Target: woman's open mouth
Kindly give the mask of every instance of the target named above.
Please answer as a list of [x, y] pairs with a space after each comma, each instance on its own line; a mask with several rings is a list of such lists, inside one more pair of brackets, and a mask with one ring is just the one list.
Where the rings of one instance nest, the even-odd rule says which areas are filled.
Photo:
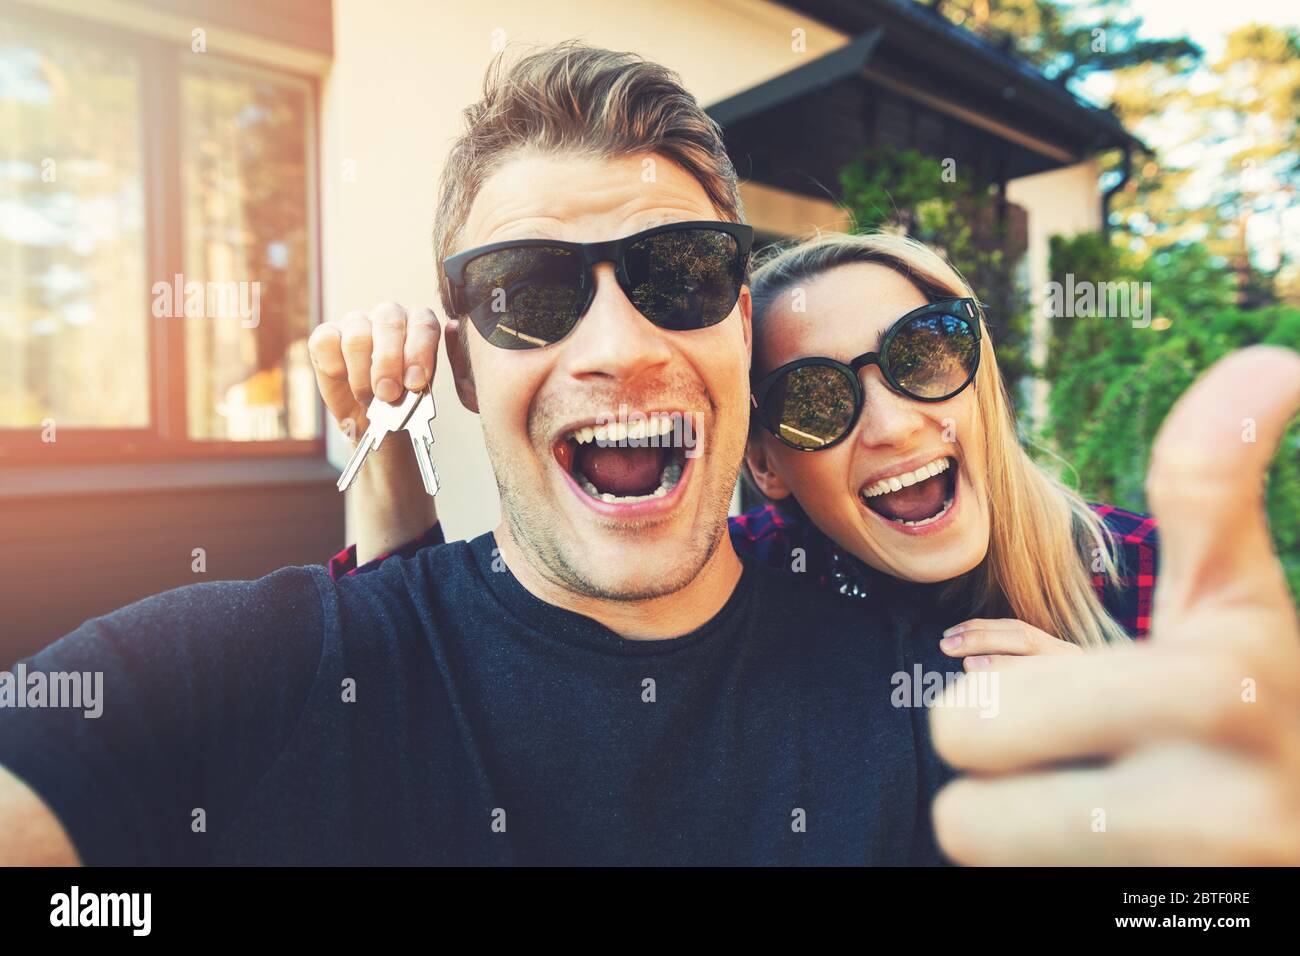
[[571, 431], [554, 446], [555, 457], [566, 475], [580, 492], [593, 502], [624, 508], [670, 498], [690, 466], [684, 450], [674, 439], [674, 421], [671, 415], [663, 414], [636, 421], [584, 426]]
[[859, 496], [866, 508], [883, 518], [904, 528], [919, 529], [936, 524], [949, 514], [955, 501], [957, 490], [957, 476], [956, 461], [949, 457], [940, 457], [909, 471], [876, 480], [860, 489]]

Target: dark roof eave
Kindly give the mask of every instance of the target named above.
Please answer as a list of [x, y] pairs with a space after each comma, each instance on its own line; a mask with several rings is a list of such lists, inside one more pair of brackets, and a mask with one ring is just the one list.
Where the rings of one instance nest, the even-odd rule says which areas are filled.
[[958, 75], [968, 77], [978, 85], [987, 86], [990, 71], [1006, 83], [1014, 82], [1020, 97], [1038, 105], [1045, 113], [1064, 112], [1086, 125], [1096, 149], [1120, 147], [1150, 152], [1143, 142], [1127, 130], [1113, 113], [1085, 102], [1017, 57], [999, 50], [976, 35], [911, 0], [783, 0], [784, 5], [817, 17], [833, 28], [853, 34], [884, 29], [886, 41], [894, 33], [912, 31], [925, 34], [930, 41], [945, 44], [952, 52], [963, 54], [969, 62], [951, 58], [944, 61]]
[[774, 108], [790, 101], [815, 92], [846, 78], [861, 75], [875, 48], [883, 36], [883, 30], [875, 29], [810, 62], [709, 106], [705, 111], [723, 127]]

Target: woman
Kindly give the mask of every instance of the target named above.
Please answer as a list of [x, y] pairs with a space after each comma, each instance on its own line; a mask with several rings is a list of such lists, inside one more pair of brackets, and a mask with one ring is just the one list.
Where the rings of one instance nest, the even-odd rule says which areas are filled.
[[[977, 301], [969, 287], [935, 251], [897, 235], [829, 235], [770, 253], [752, 276], [754, 342], [752, 431], [746, 457], [746, 476], [772, 502], [730, 520], [737, 551], [812, 577], [851, 596], [866, 597], [887, 588], [919, 600], [948, 602], [967, 620], [945, 632], [942, 649], [971, 669], [998, 666], [1009, 658], [1044, 653], [1067, 653], [1147, 635], [1157, 544], [1151, 520], [1106, 506], [1092, 507], [1031, 461], [1017, 440], [1011, 408]], [[361, 498], [358, 519], [368, 540], [406, 541], [399, 554], [442, 540], [440, 531], [416, 515], [391, 511]], [[357, 569], [352, 548], [330, 562], [334, 575], [364, 572], [386, 554]]]

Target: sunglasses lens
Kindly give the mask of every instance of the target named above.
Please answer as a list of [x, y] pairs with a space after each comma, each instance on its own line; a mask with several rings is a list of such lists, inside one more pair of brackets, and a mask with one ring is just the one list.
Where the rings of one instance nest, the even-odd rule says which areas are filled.
[[710, 229], [684, 229], [660, 233], [629, 244], [624, 253], [624, 263], [630, 287], [628, 295], [636, 309], [656, 326], [670, 330], [693, 330], [717, 324], [727, 317], [735, 306], [744, 277], [744, 258], [739, 254], [736, 240], [727, 233]]
[[488, 343], [501, 348], [524, 349], [541, 347], [560, 340], [571, 331], [581, 315], [587, 300], [586, 276], [581, 256], [562, 248], [540, 246], [504, 249], [487, 253], [466, 264], [464, 275], [464, 296], [468, 314]]
[[813, 364], [797, 367], [784, 375], [772, 385], [763, 402], [761, 413], [768, 427], [791, 445], [806, 449], [821, 448], [842, 437], [852, 424], [855, 411], [855, 389], [845, 372], [829, 366]]
[[890, 342], [886, 357], [890, 372], [898, 386], [913, 397], [925, 399], [941, 399], [954, 395], [968, 384], [977, 366], [979, 354], [979, 342], [970, 318], [957, 315], [933, 313], [919, 316], [909, 321], [895, 333]]

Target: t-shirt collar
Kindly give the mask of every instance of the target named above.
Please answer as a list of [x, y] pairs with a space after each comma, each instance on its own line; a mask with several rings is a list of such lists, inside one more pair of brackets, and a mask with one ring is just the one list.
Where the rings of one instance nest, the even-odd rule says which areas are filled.
[[753, 574], [751, 561], [744, 561], [742, 575], [728, 600], [716, 615], [694, 631], [677, 637], [660, 639], [635, 639], [625, 638], [592, 618], [541, 600], [525, 588], [505, 564], [493, 533], [489, 531], [467, 543], [485, 584], [495, 597], [523, 626], [547, 639], [585, 646], [606, 652], [633, 655], [673, 653], [706, 641], [718, 633], [733, 631], [743, 623], [749, 606]]

